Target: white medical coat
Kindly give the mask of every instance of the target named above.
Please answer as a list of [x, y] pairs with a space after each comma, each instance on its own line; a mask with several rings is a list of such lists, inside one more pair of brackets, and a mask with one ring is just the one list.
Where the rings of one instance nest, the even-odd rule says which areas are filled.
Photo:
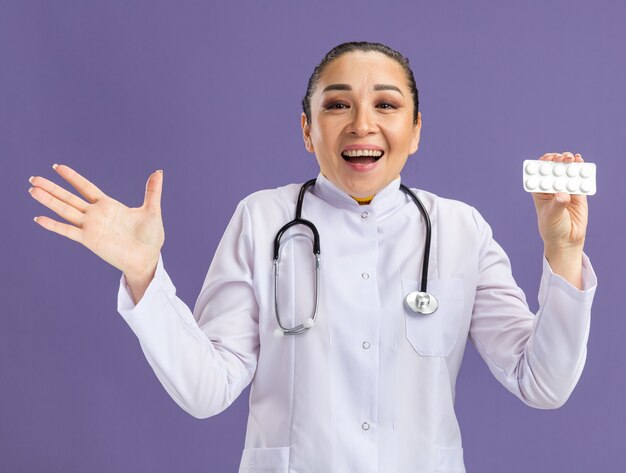
[[[578, 380], [585, 362], [591, 305], [597, 280], [585, 255], [582, 292], [551, 271], [545, 257], [539, 293], [540, 308], [536, 316], [529, 311], [522, 291], [515, 284], [505, 252], [493, 239], [490, 227], [473, 207], [417, 190], [433, 222], [428, 290], [439, 299], [439, 310], [431, 316], [419, 316], [404, 308], [404, 296], [417, 289], [422, 267], [425, 227], [418, 209], [399, 189], [399, 178], [376, 195], [370, 205], [361, 206], [321, 175], [304, 199], [303, 217], [315, 223], [321, 238], [320, 302], [316, 325], [304, 335], [276, 337], [272, 266], [273, 241], [278, 229], [293, 218], [300, 184], [258, 192], [244, 199], [238, 206], [216, 252], [193, 312], [179, 299], [160, 257], [154, 279], [135, 307], [122, 274], [118, 296], [118, 310], [138, 337], [145, 356], [168, 393], [184, 409], [198, 419], [212, 416], [227, 408], [248, 384], [252, 381], [246, 439], [239, 472], [312, 473], [346, 472], [373, 473], [464, 472], [461, 438], [454, 410], [455, 383], [468, 336], [498, 381], [527, 404], [538, 408], [556, 408], [565, 402]], [[311, 315], [314, 299], [314, 275], [309, 230], [297, 226], [284, 235], [279, 272], [279, 304], [283, 323], [292, 327]]]

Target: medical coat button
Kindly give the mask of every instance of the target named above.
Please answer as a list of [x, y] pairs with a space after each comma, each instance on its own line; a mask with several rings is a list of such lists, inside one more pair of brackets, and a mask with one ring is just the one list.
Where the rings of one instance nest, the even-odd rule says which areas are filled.
[[367, 350], [368, 349], [369, 349], [371, 345], [366, 341], [364, 341], [362, 345], [363, 348]]
[[363, 219], [367, 219], [368, 215], [368, 213], [369, 212], [365, 211], [361, 213], [361, 218]]
[[366, 431], [370, 429], [370, 425], [366, 422], [365, 421], [362, 425], [362, 429]]
[[369, 279], [369, 274], [365, 272], [363, 273], [362, 274], [362, 278], [366, 280]]

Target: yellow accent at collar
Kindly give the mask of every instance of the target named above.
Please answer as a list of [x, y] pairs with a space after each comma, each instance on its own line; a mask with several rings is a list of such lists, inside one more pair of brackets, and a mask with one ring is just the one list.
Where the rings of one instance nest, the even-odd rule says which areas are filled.
[[374, 197], [374, 195], [368, 197], [362, 198], [352, 196], [350, 196], [360, 204], [358, 205], [366, 205], [370, 204]]

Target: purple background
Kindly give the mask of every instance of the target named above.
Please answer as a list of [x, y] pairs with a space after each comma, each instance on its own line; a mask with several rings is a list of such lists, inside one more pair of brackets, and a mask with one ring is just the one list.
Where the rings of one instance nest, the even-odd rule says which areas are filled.
[[174, 404], [151, 371], [132, 332], [115, 310], [120, 272], [74, 242], [44, 230], [31, 220], [35, 215], [55, 215], [29, 197], [27, 177], [38, 174], [68, 186], [50, 167], [55, 162], [71, 165], [115, 198], [131, 206], [140, 205], [149, 173], [164, 168], [163, 212], [166, 234], [163, 259], [183, 301], [193, 307], [216, 245], [239, 199], [256, 190], [305, 180], [317, 174], [315, 158], [304, 151], [300, 129], [300, 100], [313, 67], [330, 47], [347, 40], [384, 41], [410, 58], [420, 90], [423, 125], [421, 146], [403, 172], [404, 183], [474, 204], [493, 226], [495, 236], [511, 257], [516, 278], [535, 311], [542, 250], [531, 198], [521, 187], [521, 162], [554, 151], [573, 151], [598, 165], [598, 194], [590, 199], [590, 220], [586, 248], [601, 282], [596, 296], [586, 369], [567, 405], [555, 411], [532, 410], [500, 387], [470, 345], [458, 383], [457, 402], [468, 472], [553, 472], [626, 471], [624, 272], [625, 188], [624, 184], [626, 71], [624, 58], [626, 7], [622, 1], [468, 2], [464, 1], [314, 2], [96, 2], [78, 1], [0, 2], [0, 153], [2, 165], [0, 250], [3, 323], [0, 336], [0, 472], [236, 471], [243, 446], [248, 389], [228, 410], [209, 420], [197, 421]]

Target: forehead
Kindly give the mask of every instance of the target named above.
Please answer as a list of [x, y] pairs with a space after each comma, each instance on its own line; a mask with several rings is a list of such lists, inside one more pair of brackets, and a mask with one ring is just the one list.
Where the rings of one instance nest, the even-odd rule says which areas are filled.
[[406, 75], [401, 65], [395, 60], [382, 53], [374, 51], [369, 52], [355, 51], [343, 55], [329, 63], [320, 75], [317, 90], [323, 90], [326, 85], [339, 83], [350, 85], [354, 88], [361, 86], [372, 86], [376, 84], [391, 84], [408, 91]]

